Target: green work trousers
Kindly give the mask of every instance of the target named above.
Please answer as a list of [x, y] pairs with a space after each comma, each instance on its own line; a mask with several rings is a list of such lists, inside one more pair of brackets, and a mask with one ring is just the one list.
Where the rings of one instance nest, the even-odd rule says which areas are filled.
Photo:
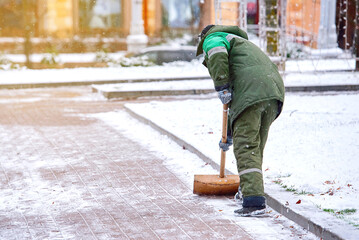
[[237, 163], [237, 167], [240, 178], [240, 185], [243, 197], [258, 196], [264, 196], [264, 191], [262, 170], [263, 152], [267, 139], [270, 126], [275, 119], [278, 113], [278, 100], [267, 100], [253, 105], [247, 108], [238, 116], [233, 125], [233, 150]]

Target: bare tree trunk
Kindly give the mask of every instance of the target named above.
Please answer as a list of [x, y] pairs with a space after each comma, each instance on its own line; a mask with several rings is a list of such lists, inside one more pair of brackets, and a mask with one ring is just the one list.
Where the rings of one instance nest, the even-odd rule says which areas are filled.
[[190, 30], [193, 37], [195, 34], [195, 25], [194, 27], [195, 19], [195, 14], [193, 5], [193, 1], [191, 0], [189, 0], [191, 14], [190, 25]]
[[200, 9], [200, 14], [199, 27], [199, 31], [201, 31], [205, 26], [205, 22], [204, 18], [205, 12], [205, 6], [204, 8], [205, 3], [200, 1], [199, 5]]
[[31, 13], [29, 0], [23, 0], [22, 3], [23, 3], [23, 7], [24, 31], [24, 39], [25, 37], [24, 46], [24, 53], [26, 57], [26, 67], [31, 69], [32, 67], [31, 58], [30, 60], [32, 46], [31, 41], [31, 28], [32, 30], [31, 23]]

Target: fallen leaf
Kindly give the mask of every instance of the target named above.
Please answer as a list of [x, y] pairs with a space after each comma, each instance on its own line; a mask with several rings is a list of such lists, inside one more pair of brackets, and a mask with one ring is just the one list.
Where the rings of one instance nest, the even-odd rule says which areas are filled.
[[264, 170], [267, 171], [270, 169], [268, 168], [266, 169]]
[[353, 185], [351, 184], [347, 184], [348, 187], [351, 187]]
[[314, 196], [314, 194], [308, 194], [308, 196]]
[[301, 204], [301, 200], [299, 200], [295, 203], [297, 204]]
[[208, 132], [208, 134], [213, 134], [213, 132]]
[[224, 210], [219, 210], [219, 212], [222, 212]]

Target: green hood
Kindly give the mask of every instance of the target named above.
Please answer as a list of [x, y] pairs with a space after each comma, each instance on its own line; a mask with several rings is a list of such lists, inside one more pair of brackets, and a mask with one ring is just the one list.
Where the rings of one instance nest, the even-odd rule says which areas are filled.
[[206, 37], [210, 34], [216, 32], [224, 32], [234, 34], [239, 36], [248, 40], [248, 36], [246, 32], [241, 29], [237, 26], [228, 26], [220, 25], [216, 25], [210, 29], [201, 40], [198, 45], [197, 50], [196, 56], [198, 56], [203, 53], [203, 43]]

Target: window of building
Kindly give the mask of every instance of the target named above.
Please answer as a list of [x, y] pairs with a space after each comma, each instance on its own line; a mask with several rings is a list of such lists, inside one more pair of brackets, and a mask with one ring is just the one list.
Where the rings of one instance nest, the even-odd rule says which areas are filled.
[[184, 29], [194, 27], [198, 27], [200, 16], [200, 0], [162, 0], [162, 23], [164, 27], [173, 28], [182, 28]]
[[123, 23], [122, 22], [122, 0], [79, 0], [79, 25], [82, 32], [92, 31], [95, 29], [104, 30], [108, 30], [121, 27]]
[[257, 13], [258, 5], [257, 7], [258, 1], [256, 0], [247, 0], [247, 24], [258, 24], [258, 11]]

